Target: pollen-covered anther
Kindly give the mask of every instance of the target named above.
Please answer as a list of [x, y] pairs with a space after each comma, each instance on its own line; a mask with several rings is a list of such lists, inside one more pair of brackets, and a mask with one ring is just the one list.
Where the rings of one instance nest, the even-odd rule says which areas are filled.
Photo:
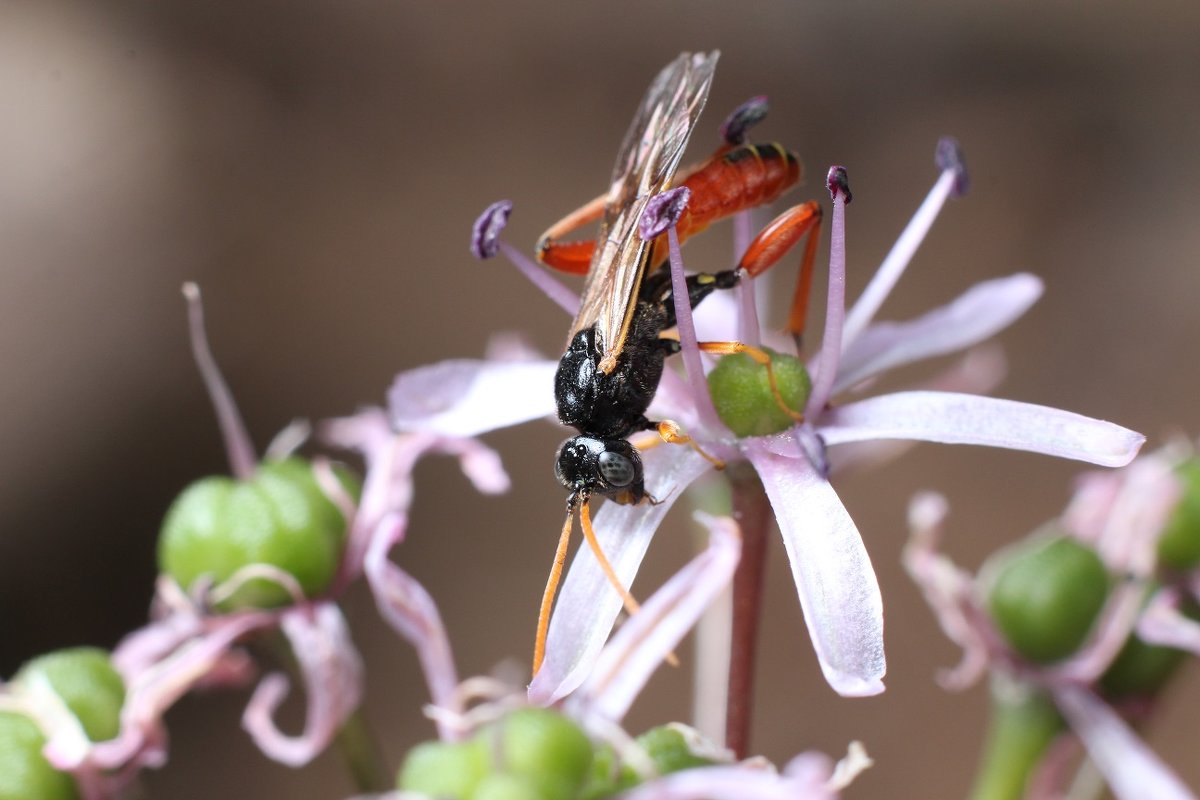
[[939, 138], [935, 151], [935, 163], [938, 168], [944, 171], [951, 170], [955, 173], [955, 180], [953, 190], [953, 196], [960, 197], [968, 191], [970, 184], [970, 180], [963, 153], [957, 139], [949, 136]]
[[741, 104], [732, 111], [722, 123], [719, 130], [722, 138], [728, 145], [739, 145], [745, 142], [750, 128], [758, 124], [767, 116], [769, 109], [768, 98], [764, 95], [759, 95], [751, 98]]
[[839, 165], [831, 166], [827, 174], [826, 184], [832, 198], [836, 199], [839, 192], [842, 196], [844, 203], [849, 204], [852, 200], [852, 196], [848, 184], [847, 172], [845, 167]]
[[513, 207], [512, 200], [501, 200], [493, 203], [478, 217], [473, 226], [470, 247], [471, 254], [481, 260], [489, 259], [495, 256], [499, 250], [499, 238], [501, 233], [506, 226]]
[[639, 235], [644, 240], [649, 241], [664, 233], [676, 224], [686, 209], [690, 200], [691, 192], [686, 186], [680, 186], [657, 194], [649, 200], [639, 222]]

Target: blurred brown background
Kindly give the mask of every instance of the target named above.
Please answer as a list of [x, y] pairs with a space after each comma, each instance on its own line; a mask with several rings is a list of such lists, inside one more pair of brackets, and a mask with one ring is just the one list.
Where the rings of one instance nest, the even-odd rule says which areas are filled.
[[[1200, 7], [1193, 3], [824, 3], [784, 2], [421, 4], [394, 1], [76, 2], [0, 2], [0, 454], [0, 674], [9, 675], [25, 657], [60, 645], [111, 644], [143, 619], [151, 591], [155, 532], [169, 500], [191, 478], [225, 470], [218, 434], [187, 348], [180, 283], [195, 278], [205, 291], [213, 344], [259, 446], [296, 415], [319, 419], [378, 402], [395, 370], [447, 357], [479, 355], [490, 332], [520, 329], [549, 353], [561, 346], [566, 318], [505, 266], [471, 261], [465, 246], [475, 213], [500, 196], [516, 200], [509, 240], [528, 246], [548, 223], [605, 187], [617, 145], [649, 77], [680, 50], [720, 48], [724, 53], [698, 140], [706, 150], [725, 111], [752, 94], [769, 94], [773, 114], [759, 134], [796, 148], [816, 177], [831, 163], [847, 164], [856, 199], [849, 216], [852, 295], [863, 284], [936, 175], [930, 159], [938, 135], [957, 135], [972, 167], [973, 193], [949, 206], [884, 316], [906, 318], [984, 278], [1029, 269], [1046, 278], [1046, 298], [1003, 339], [1012, 367], [1001, 395], [1062, 406], [1141, 429], [1157, 444], [1171, 431], [1200, 432], [1195, 403], [1200, 199]], [[889, 691], [878, 699], [838, 700], [820, 679], [779, 547], [770, 574], [757, 747], [777, 760], [812, 747], [837, 755], [859, 737], [878, 761], [851, 797], [958, 797], [967, 789], [977, 752], [984, 693], [948, 696], [933, 684], [934, 670], [957, 658], [898, 565], [907, 499], [922, 487], [947, 492], [954, 509], [950, 550], [967, 565], [1059, 510], [1077, 465], [1022, 454], [924, 446], [893, 465], [839, 486], [877, 562], [888, 612]], [[562, 506], [549, 464], [562, 430], [537, 424], [492, 435], [516, 482], [511, 495], [479, 498], [446, 461], [423, 463], [411, 539], [397, 557], [439, 597], [465, 674], [485, 672], [506, 657], [525, 661]], [[350, 791], [330, 756], [300, 773], [265, 761], [237, 727], [243, 694], [189, 698], [172, 713], [172, 765], [146, 779], [152, 797], [339, 797]], [[367, 598], [349, 602], [370, 673], [371, 712], [392, 761], [433, 730], [416, 710], [425, 697], [412, 654], [379, 623]], [[1196, 786], [1200, 782], [1192, 746], [1200, 681], [1187, 674], [1151, 741]], [[688, 714], [686, 680], [656, 681], [630, 721], [634, 729]], [[687, 554], [687, 536], [678, 520], [658, 536], [647, 578], [662, 577]], [[720, 232], [704, 248], [718, 263], [729, 248]], [[820, 180], [810, 180], [802, 195], [821, 196]]]

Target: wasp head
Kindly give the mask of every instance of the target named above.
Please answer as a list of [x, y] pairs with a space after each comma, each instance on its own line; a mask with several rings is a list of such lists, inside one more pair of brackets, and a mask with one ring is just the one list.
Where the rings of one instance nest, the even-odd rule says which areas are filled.
[[593, 493], [601, 494], [621, 504], [637, 504], [645, 498], [642, 461], [636, 449], [625, 439], [601, 439], [580, 435], [567, 440], [559, 449], [555, 466], [555, 474], [561, 484], [571, 492], [569, 505], [585, 501]]

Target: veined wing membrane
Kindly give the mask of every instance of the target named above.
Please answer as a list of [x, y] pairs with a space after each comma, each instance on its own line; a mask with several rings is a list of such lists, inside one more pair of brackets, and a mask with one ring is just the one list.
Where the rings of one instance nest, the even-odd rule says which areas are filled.
[[599, 367], [605, 373], [611, 372], [623, 347], [652, 246], [638, 236], [638, 223], [649, 199], [669, 186], [707, 98], [718, 56], [717, 51], [707, 54], [682, 54], [658, 74], [648, 90], [624, 140], [616, 162], [597, 244], [585, 283], [580, 309], [570, 333], [571, 337], [595, 323], [602, 357]]

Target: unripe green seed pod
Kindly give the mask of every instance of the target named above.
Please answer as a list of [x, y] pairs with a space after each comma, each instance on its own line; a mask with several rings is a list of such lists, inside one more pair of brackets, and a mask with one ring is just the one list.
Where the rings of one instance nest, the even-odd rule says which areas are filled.
[[[542, 791], [541, 782], [535, 777], [505, 773], [493, 773], [483, 778], [469, 797], [469, 800], [557, 800], [558, 795], [547, 795]], [[572, 800], [572, 796], [568, 796], [563, 800]]]
[[419, 744], [408, 753], [397, 777], [398, 789], [423, 793], [438, 798], [454, 798], [458, 800], [469, 798], [481, 780], [489, 771], [489, 755], [484, 742], [477, 739], [456, 743], [432, 741]]
[[697, 753], [693, 741], [689, 741], [686, 728], [673, 724], [669, 724], [648, 730], [637, 738], [638, 744], [642, 746], [654, 762], [660, 773], [665, 774], [693, 767], [713, 765], [716, 761]]
[[[296, 457], [262, 464], [253, 476], [244, 482], [221, 476], [201, 479], [188, 486], [170, 507], [160, 534], [158, 553], [159, 567], [185, 589], [205, 574], [217, 583], [227, 580], [242, 567], [258, 563], [272, 565], [295, 576], [307, 597], [318, 595], [328, 587], [338, 568], [347, 527], [341, 512], [319, 488], [309, 463]], [[264, 580], [250, 580], [221, 606], [225, 610], [274, 607], [291, 603], [289, 594], [273, 581]], [[358, 482], [347, 471], [335, 470], [343, 486], [353, 497], [358, 495]]]
[[1134, 696], [1152, 696], [1162, 688], [1186, 655], [1184, 651], [1159, 645], [1147, 644], [1135, 635], [1131, 635], [1100, 680], [1100, 684], [1106, 695], [1115, 698]]
[[25, 664], [13, 678], [15, 684], [27, 683], [37, 676], [45, 679], [80, 722], [88, 738], [94, 742], [106, 741], [117, 736], [120, 728], [120, 712], [125, 699], [125, 688], [123, 680], [113, 667], [108, 653], [100, 648], [81, 647], [56, 651], [33, 659]]
[[997, 627], [1015, 651], [1032, 662], [1043, 665], [1072, 655], [1084, 642], [1105, 602], [1109, 589], [1109, 575], [1100, 558], [1090, 547], [1048, 526], [1028, 540], [994, 554], [981, 572], [988, 609]]
[[555, 711], [538, 708], [522, 708], [509, 713], [496, 727], [485, 730], [481, 735], [493, 743], [493, 752], [499, 755], [498, 771], [535, 779], [545, 800], [573, 800], [589, 774], [594, 751], [591, 742], [575, 723]]
[[1179, 466], [1175, 472], [1183, 484], [1183, 494], [1167, 523], [1158, 544], [1158, 557], [1162, 565], [1180, 570], [1189, 570], [1200, 564], [1200, 458], [1192, 458]]
[[580, 800], [598, 800], [612, 796], [639, 783], [638, 775], [628, 766], [620, 763], [611, 745], [604, 744], [595, 751], [589, 776], [583, 789], [579, 794]]
[[[795, 420], [782, 409], [771, 392], [766, 367], [757, 363], [745, 353], [724, 356], [708, 376], [708, 385], [718, 417], [738, 437], [759, 436], [782, 432], [795, 424]], [[803, 412], [811, 391], [811, 381], [803, 362], [796, 357], [767, 350], [781, 395], [786, 405], [797, 412]]]
[[78, 790], [72, 777], [56, 770], [46, 761], [41, 751], [47, 739], [34, 722], [24, 715], [10, 712], [0, 712], [0, 800], [78, 800]]

